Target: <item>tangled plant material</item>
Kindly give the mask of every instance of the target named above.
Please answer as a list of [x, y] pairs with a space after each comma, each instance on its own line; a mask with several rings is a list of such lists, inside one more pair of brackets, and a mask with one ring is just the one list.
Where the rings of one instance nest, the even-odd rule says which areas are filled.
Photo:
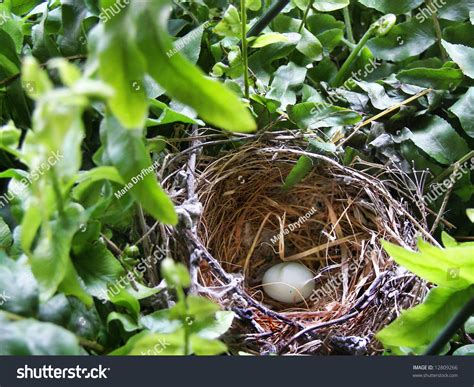
[[[381, 247], [380, 240], [385, 239], [406, 247], [415, 247], [417, 235], [422, 234], [429, 237], [425, 226], [409, 215], [405, 202], [394, 198], [387, 186], [397, 183], [386, 178], [390, 184], [362, 171], [342, 166], [330, 158], [315, 155], [315, 168], [302, 182], [286, 192], [282, 188], [283, 182], [302, 152], [292, 143], [277, 148], [256, 142], [211, 161], [207, 158], [198, 163], [197, 194], [203, 206], [197, 234], [206, 259], [200, 259], [197, 276], [200, 291], [227, 308], [237, 311], [243, 323], [250, 322], [245, 341], [247, 350], [260, 349], [260, 352], [327, 354], [336, 353], [371, 354], [380, 352], [380, 347], [373, 337], [375, 333], [390, 322], [401, 310], [420, 301], [426, 290], [424, 284], [417, 278], [395, 265]], [[297, 305], [282, 304], [266, 296], [262, 290], [261, 280], [265, 271], [274, 264], [291, 261], [300, 262], [311, 270], [316, 281], [316, 288], [311, 296]]]

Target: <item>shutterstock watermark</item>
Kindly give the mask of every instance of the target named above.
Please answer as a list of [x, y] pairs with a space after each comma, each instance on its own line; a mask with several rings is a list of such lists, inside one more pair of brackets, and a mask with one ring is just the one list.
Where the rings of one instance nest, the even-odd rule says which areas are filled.
[[47, 158], [47, 162], [42, 162], [37, 169], [33, 169], [28, 176], [24, 177], [18, 182], [20, 184], [13, 187], [5, 194], [0, 196], [0, 208], [2, 208], [19, 195], [29, 186], [34, 182], [38, 180], [42, 175], [52, 167], [60, 160], [65, 157], [59, 151], [55, 151]]
[[[314, 289], [309, 299], [311, 302], [315, 303], [319, 300], [332, 295], [339, 289], [340, 289], [343, 283], [344, 277], [342, 270], [338, 275], [331, 277], [324, 285], [317, 289]], [[352, 262], [349, 266], [349, 274], [357, 272], [358, 265]]]
[[82, 367], [78, 365], [75, 367], [54, 367], [50, 365], [44, 365], [41, 367], [31, 367], [25, 364], [22, 368], [17, 368], [17, 379], [108, 379], [107, 373], [111, 368], [106, 368], [101, 365], [91, 368]]
[[308, 220], [316, 213], [316, 209], [313, 206], [306, 214], [298, 218], [299, 219], [295, 222], [290, 224], [286, 227], [285, 227], [283, 231], [276, 235], [271, 238], [270, 240], [273, 245], [275, 244], [286, 235], [287, 235], [297, 229], [298, 229]]
[[100, 13], [99, 18], [103, 23], [107, 23], [110, 20], [115, 16], [117, 15], [130, 4], [130, 0], [119, 0], [112, 5], [106, 8], [102, 8]]
[[102, 294], [98, 297], [104, 305], [111, 297], [119, 294], [121, 290], [129, 287], [132, 281], [133, 281], [146, 271], [147, 268], [153, 267], [160, 261], [165, 257], [161, 249], [156, 249], [153, 255], [148, 257], [139, 263], [134, 269], [118, 279], [113, 284], [108, 286], [107, 291], [102, 290], [101, 292]]
[[[356, 82], [362, 81], [369, 75], [375, 71], [382, 63], [382, 62], [379, 63], [376, 58], [372, 58], [367, 65], [363, 68], [357, 70], [352, 73], [350, 78], [345, 81], [341, 88], [349, 91], [357, 85]], [[317, 106], [313, 107], [310, 112], [312, 114], [318, 114], [328, 107], [336, 104], [341, 98], [336, 94], [331, 95], [327, 98], [327, 102], [321, 103]]]
[[429, 3], [424, 7], [420, 8], [420, 12], [415, 16], [417, 20], [421, 23], [425, 22], [427, 19], [431, 18], [433, 14], [438, 13], [436, 12], [442, 8], [442, 6], [443, 6], [447, 4], [446, 0], [434, 0], [430, 3]]

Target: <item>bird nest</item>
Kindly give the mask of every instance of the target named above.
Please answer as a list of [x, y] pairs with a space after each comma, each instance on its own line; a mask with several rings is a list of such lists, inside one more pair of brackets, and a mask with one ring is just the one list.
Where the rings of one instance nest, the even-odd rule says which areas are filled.
[[[216, 301], [224, 308], [234, 310], [240, 318], [229, 345], [251, 353], [364, 354], [378, 354], [382, 350], [373, 335], [396, 317], [400, 310], [419, 302], [426, 289], [419, 279], [398, 267], [382, 248], [381, 241], [385, 240], [407, 247], [414, 247], [419, 233], [429, 238], [426, 227], [411, 216], [405, 200], [396, 198], [395, 180], [388, 178], [385, 170], [367, 166], [367, 170], [345, 167], [328, 157], [313, 155], [314, 168], [300, 183], [288, 190], [281, 189], [283, 182], [304, 152], [292, 144], [275, 147], [257, 142], [210, 161], [206, 158], [197, 163], [196, 194], [202, 206], [202, 211], [194, 231], [186, 235], [195, 247], [194, 275], [199, 292]], [[269, 267], [281, 262], [299, 262], [311, 270], [316, 286], [310, 296], [293, 305], [278, 302], [267, 296], [262, 288], [262, 276]], [[384, 176], [384, 180], [375, 176], [376, 172]]]

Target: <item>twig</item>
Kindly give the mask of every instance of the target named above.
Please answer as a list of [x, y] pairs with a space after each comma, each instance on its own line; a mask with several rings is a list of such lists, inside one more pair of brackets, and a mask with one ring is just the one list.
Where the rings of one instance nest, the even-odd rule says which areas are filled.
[[[441, 220], [442, 219], [447, 205], [452, 192], [455, 184], [452, 182], [447, 191], [445, 195], [441, 206], [434, 222], [430, 231], [430, 233], [434, 233], [434, 232], [437, 228]], [[459, 168], [459, 164], [456, 164], [454, 169], [452, 175], [456, 174]]]
[[432, 91], [432, 89], [428, 88], [414, 96], [411, 97], [406, 100], [391, 107], [369, 119], [368, 119], [357, 125], [352, 133], [341, 142], [337, 145], [340, 147], [350, 140], [361, 128], [386, 115], [396, 110], [401, 107], [410, 103], [418, 99]]

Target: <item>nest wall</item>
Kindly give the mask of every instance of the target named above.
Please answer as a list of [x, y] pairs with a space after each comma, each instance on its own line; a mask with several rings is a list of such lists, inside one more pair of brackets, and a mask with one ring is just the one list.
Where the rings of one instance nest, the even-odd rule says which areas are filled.
[[[322, 156], [313, 158], [314, 168], [299, 184], [287, 190], [281, 189], [284, 181], [301, 155], [300, 147], [292, 144], [277, 147], [257, 142], [233, 151], [211, 161], [207, 158], [197, 165], [197, 195], [203, 207], [197, 227], [197, 236], [208, 259], [199, 259], [196, 275], [200, 291], [226, 308], [235, 310], [240, 318], [239, 333], [245, 332], [243, 339], [236, 339], [236, 345], [261, 352], [327, 354], [339, 353], [358, 354], [371, 354], [381, 352], [373, 335], [397, 316], [400, 310], [417, 302], [426, 290], [424, 284], [416, 277], [396, 266], [380, 245], [382, 239], [408, 247], [415, 247], [416, 236], [427, 229], [410, 216], [405, 203], [394, 197], [383, 180], [362, 171], [342, 166], [333, 160]], [[263, 291], [261, 283], [263, 273], [271, 266], [282, 262], [300, 262], [313, 273], [317, 285], [310, 297], [295, 305], [282, 304], [268, 297]]]

